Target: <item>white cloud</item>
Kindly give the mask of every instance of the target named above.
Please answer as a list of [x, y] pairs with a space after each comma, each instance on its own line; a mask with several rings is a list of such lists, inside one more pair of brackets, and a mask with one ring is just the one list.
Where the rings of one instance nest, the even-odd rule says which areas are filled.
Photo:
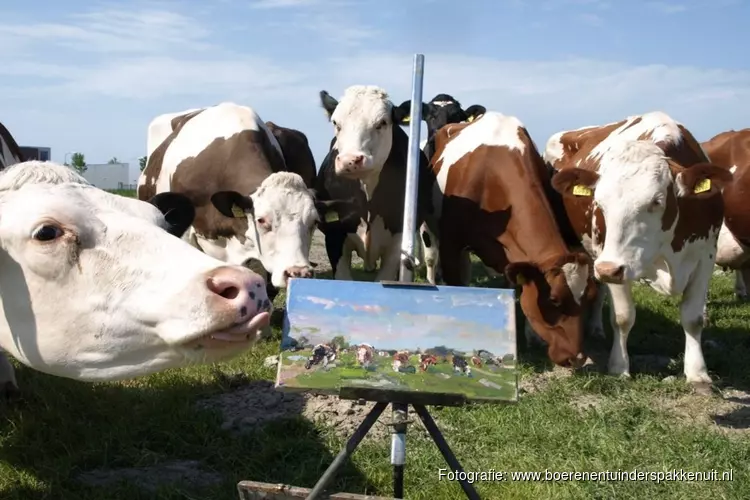
[[685, 4], [681, 3], [658, 1], [654, 2], [648, 2], [647, 5], [653, 9], [665, 14], [674, 14], [684, 12], [689, 8]]

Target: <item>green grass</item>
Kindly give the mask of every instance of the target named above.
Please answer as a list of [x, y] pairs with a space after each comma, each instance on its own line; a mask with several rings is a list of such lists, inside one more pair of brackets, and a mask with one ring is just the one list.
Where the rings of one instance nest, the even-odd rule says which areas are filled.
[[[441, 362], [429, 367], [423, 372], [417, 368], [420, 360], [418, 355], [410, 356], [410, 363], [413, 373], [394, 372], [392, 368], [392, 358], [375, 355], [370, 366], [366, 370], [358, 365], [355, 353], [339, 354], [334, 362], [335, 367], [318, 365], [312, 367], [309, 371], [303, 367], [312, 352], [311, 348], [297, 351], [283, 353], [282, 359], [283, 369], [291, 374], [298, 372], [296, 376], [284, 380], [284, 385], [290, 388], [337, 389], [342, 382], [349, 386], [374, 387], [370, 382], [381, 382], [380, 387], [384, 389], [459, 394], [478, 399], [491, 399], [514, 400], [517, 394], [515, 370], [485, 366], [480, 368], [473, 366], [471, 376], [455, 373], [451, 362]], [[483, 379], [498, 385], [500, 389], [484, 386], [478, 382]]]
[[[470, 407], [432, 409], [457, 457], [467, 471], [664, 471], [673, 469], [735, 471], [732, 482], [574, 481], [483, 481], [475, 483], [483, 499], [621, 499], [750, 498], [748, 471], [750, 447], [747, 430], [721, 431], [728, 420], [747, 429], [750, 416], [744, 407], [725, 417], [714, 416], [726, 403], [718, 396], [694, 395], [682, 380], [662, 381], [666, 375], [680, 375], [684, 336], [677, 321], [676, 299], [665, 299], [640, 285], [635, 289], [639, 313], [629, 343], [631, 357], [646, 354], [666, 355], [675, 360], [658, 374], [635, 373], [630, 381], [595, 373], [550, 377], [551, 367], [541, 351], [518, 348], [522, 387], [534, 382], [541, 388], [523, 394], [516, 405], [478, 405]], [[155, 497], [130, 482], [106, 488], [84, 486], [75, 478], [80, 472], [103, 467], [132, 467], [179, 459], [200, 461], [205, 469], [222, 474], [224, 483], [194, 490], [183, 483], [166, 487], [156, 498], [229, 500], [237, 498], [236, 483], [244, 479], [311, 487], [344, 442], [323, 424], [314, 425], [301, 417], [273, 422], [251, 433], [237, 436], [222, 428], [219, 410], [200, 409], [194, 404], [201, 398], [233, 390], [227, 382], [235, 372], [243, 372], [249, 380], [273, 380], [276, 369], [262, 367], [265, 357], [279, 352], [279, 332], [273, 338], [231, 362], [169, 371], [127, 383], [85, 384], [51, 377], [19, 367], [17, 376], [27, 399], [9, 408], [0, 407], [0, 498], [10, 500], [45, 499], [142, 499]], [[703, 338], [721, 344], [717, 347], [704, 346], [707, 363], [718, 387], [748, 390], [750, 383], [748, 326], [750, 322], [750, 306], [734, 303], [730, 276], [715, 276], [710, 292], [712, 325]], [[435, 444], [413, 431], [407, 441], [405, 492], [409, 499], [452, 500], [463, 497], [458, 483], [439, 479], [439, 469], [447, 467]], [[335, 487], [339, 491], [388, 495], [392, 492], [388, 441], [367, 440], [356, 450], [351, 461], [337, 477]], [[493, 283], [483, 277], [475, 282], [485, 286]], [[283, 305], [283, 293], [275, 302]]]

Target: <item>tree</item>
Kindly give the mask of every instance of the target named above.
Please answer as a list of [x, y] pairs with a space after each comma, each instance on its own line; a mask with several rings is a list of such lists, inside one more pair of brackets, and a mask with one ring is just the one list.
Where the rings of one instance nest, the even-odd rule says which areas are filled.
[[119, 161], [116, 157], [112, 157], [108, 162], [108, 164], [115, 164], [119, 163]]
[[331, 343], [335, 345], [340, 349], [345, 349], [349, 347], [349, 343], [345, 340], [344, 336], [335, 336], [331, 341]]
[[87, 169], [84, 153], [76, 152], [71, 155], [70, 163], [69, 167], [70, 166], [74, 169], [80, 174], [83, 175]]
[[147, 156], [143, 156], [139, 158], [140, 171], [143, 171], [145, 168], [147, 164]]

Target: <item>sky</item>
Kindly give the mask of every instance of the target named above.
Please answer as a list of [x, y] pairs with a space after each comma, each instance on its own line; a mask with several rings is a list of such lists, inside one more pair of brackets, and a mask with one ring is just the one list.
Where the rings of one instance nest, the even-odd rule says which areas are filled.
[[662, 110], [687, 126], [701, 142], [722, 131], [750, 127], [749, 0], [288, 0], [138, 1], [30, 0], [2, 3], [0, 9], [0, 118], [21, 145], [52, 147], [52, 160], [63, 162], [67, 153], [82, 151], [89, 163], [105, 163], [113, 156], [132, 165], [133, 179], [138, 178], [137, 158], [145, 154], [147, 125], [157, 115], [229, 101], [253, 107], [262, 118], [306, 133], [318, 165], [326, 154], [333, 131], [320, 105], [318, 92], [324, 89], [337, 98], [352, 84], [375, 84], [387, 90], [396, 105], [410, 98], [413, 55], [425, 54], [424, 101], [439, 93], [450, 93], [464, 105], [481, 104], [491, 110], [517, 116], [524, 123], [539, 148], [557, 131], [610, 122], [647, 111]]
[[429, 348], [441, 345], [467, 352], [484, 349], [500, 356], [509, 353], [515, 354], [515, 304], [513, 291], [459, 287], [439, 287], [439, 291], [428, 289], [382, 287], [379, 283], [333, 281], [329, 280], [295, 280], [289, 290], [287, 308], [291, 324], [297, 328], [314, 327], [320, 331], [291, 332], [294, 338], [304, 335], [314, 344], [330, 341], [334, 336], [343, 335], [350, 344], [370, 343], [377, 350]]

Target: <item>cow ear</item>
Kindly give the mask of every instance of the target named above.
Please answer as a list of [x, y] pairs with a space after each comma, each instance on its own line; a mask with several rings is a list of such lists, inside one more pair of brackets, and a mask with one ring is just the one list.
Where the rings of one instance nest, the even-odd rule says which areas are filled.
[[401, 104], [399, 107], [392, 107], [392, 120], [394, 124], [399, 125], [408, 125], [410, 122], [410, 101], [408, 101], [409, 105], [405, 107], [406, 102]]
[[579, 168], [563, 169], [557, 172], [552, 176], [551, 183], [554, 189], [563, 195], [577, 197], [592, 197], [599, 178], [598, 173], [592, 171]]
[[338, 101], [334, 98], [326, 91], [322, 90], [319, 94], [322, 106], [328, 118], [330, 119], [335, 110], [338, 105]]
[[733, 174], [727, 169], [706, 163], [701, 163], [682, 169], [676, 176], [677, 193], [679, 197], [708, 197], [720, 192], [728, 184], [732, 182], [733, 178]]
[[486, 109], [484, 106], [475, 104], [466, 109], [465, 112], [467, 116], [467, 120], [465, 121], [471, 122], [473, 121], [482, 115], [486, 113]]
[[518, 286], [522, 286], [532, 281], [535, 275], [539, 272], [537, 267], [535, 264], [528, 262], [516, 262], [506, 265], [505, 272], [506, 276], [511, 283]]
[[253, 206], [252, 199], [248, 196], [244, 196], [235, 191], [221, 191], [211, 195], [211, 201], [218, 211], [227, 217], [232, 218], [244, 218], [248, 213], [252, 212]]
[[167, 232], [177, 237], [181, 237], [193, 222], [195, 214], [195, 209], [190, 199], [186, 196], [182, 194], [174, 192], [164, 192], [156, 195], [149, 200], [149, 203], [159, 209], [164, 216], [167, 224]]

